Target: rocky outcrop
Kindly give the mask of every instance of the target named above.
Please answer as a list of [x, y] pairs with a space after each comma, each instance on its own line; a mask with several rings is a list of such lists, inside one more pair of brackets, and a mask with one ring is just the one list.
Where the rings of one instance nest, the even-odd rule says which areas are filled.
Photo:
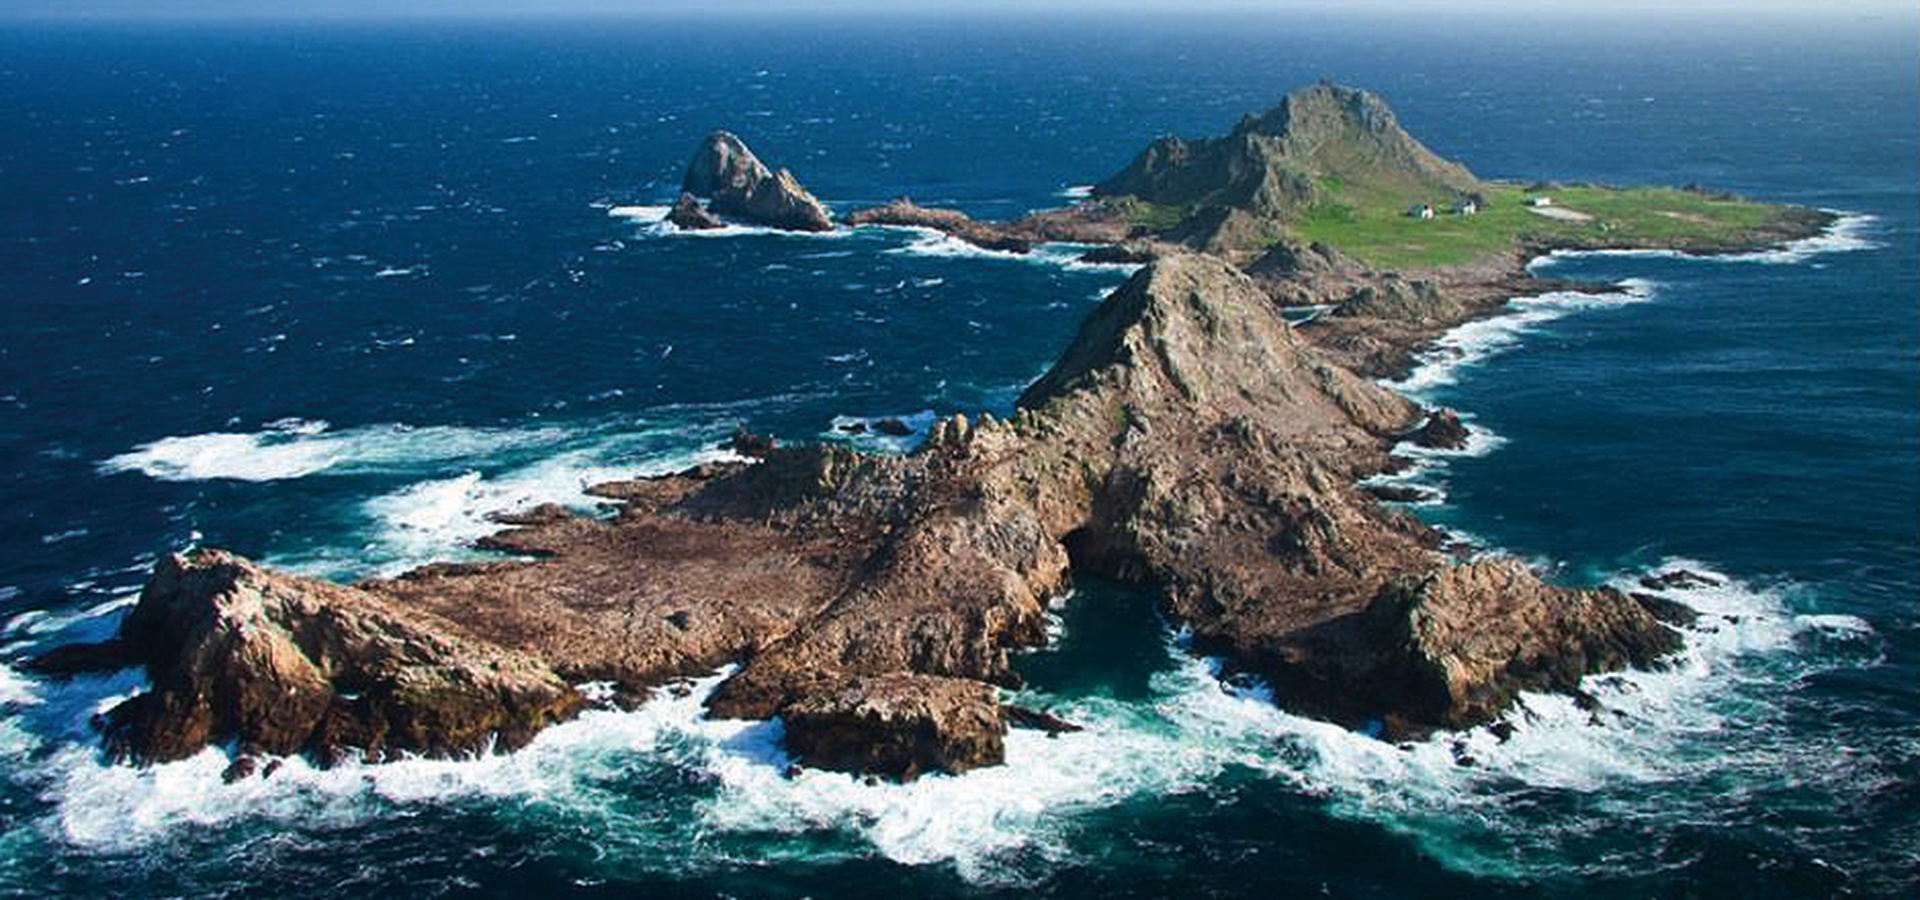
[[707, 210], [692, 193], [683, 192], [668, 213], [667, 221], [684, 230], [711, 230], [725, 227], [725, 222]]
[[830, 231], [833, 226], [831, 216], [823, 205], [787, 170], [770, 171], [737, 136], [725, 131], [716, 131], [707, 138], [688, 165], [682, 188], [685, 194], [708, 199], [708, 212], [768, 227], [802, 231]]
[[853, 679], [791, 705], [783, 713], [787, 749], [800, 763], [818, 768], [879, 776], [905, 782], [930, 771], [956, 773], [1003, 762], [1005, 724], [993, 688], [976, 681], [901, 673]]
[[1409, 434], [1407, 439], [1419, 446], [1435, 449], [1458, 450], [1466, 448], [1472, 435], [1454, 411], [1445, 409], [1440, 409], [1433, 412], [1419, 428]]
[[900, 198], [883, 205], [853, 211], [845, 217], [850, 225], [888, 225], [934, 229], [982, 248], [1001, 252], [1026, 253], [1036, 244], [1046, 242], [1065, 242], [1110, 244], [1126, 239], [1134, 230], [1124, 207], [1098, 203], [1085, 203], [1058, 209], [1034, 212], [1010, 222], [975, 220], [958, 210], [921, 206], [906, 198]]
[[584, 700], [541, 661], [485, 642], [465, 640], [451, 623], [373, 598], [362, 592], [272, 573], [216, 550], [162, 560], [117, 637], [126, 662], [146, 665], [152, 689], [118, 705], [106, 714], [109, 747], [115, 754], [152, 762], [185, 758], [211, 743], [234, 741], [245, 753], [312, 753], [324, 760], [351, 754], [376, 759], [399, 752], [446, 756], [523, 744], [540, 728], [573, 715]]
[[[1611, 592], [1546, 587], [1520, 566], [1447, 567], [1432, 550], [1438, 536], [1354, 486], [1389, 465], [1387, 447], [1421, 418], [1416, 406], [1342, 367], [1292, 329], [1254, 280], [1215, 258], [1175, 253], [1158, 259], [1104, 299], [1054, 366], [1022, 395], [1013, 419], [940, 420], [911, 456], [871, 456], [833, 445], [785, 446], [742, 433], [731, 444], [758, 462], [711, 464], [674, 475], [594, 487], [618, 508], [610, 518], [584, 518], [550, 505], [512, 516], [485, 544], [523, 559], [433, 566], [348, 588], [276, 574], [216, 552], [162, 564], [115, 646], [69, 655], [112, 654], [147, 665], [155, 687], [110, 714], [110, 743], [138, 759], [172, 759], [225, 739], [259, 752], [463, 754], [496, 741], [509, 747], [581, 706], [569, 683], [610, 682], [620, 703], [641, 699], [651, 687], [733, 662], [739, 667], [706, 701], [715, 717], [786, 718], [789, 748], [802, 763], [897, 778], [997, 762], [1005, 723], [993, 687], [1019, 684], [1008, 653], [1046, 641], [1045, 603], [1075, 572], [1151, 585], [1201, 648], [1266, 677], [1285, 706], [1357, 726], [1382, 721], [1393, 735], [1470, 724], [1498, 714], [1520, 689], [1565, 688], [1581, 671], [1651, 661], [1671, 640], [1642, 603]], [[1015, 720], [1057, 733], [1070, 724], [1019, 713]]]
[[1289, 94], [1281, 104], [1262, 114], [1246, 116], [1226, 137], [1203, 140], [1164, 138], [1148, 146], [1127, 167], [1094, 187], [1095, 198], [1132, 198], [1187, 214], [1171, 235], [1193, 247], [1236, 256], [1251, 252], [1285, 235], [1285, 226], [1317, 204], [1340, 200], [1347, 185], [1364, 186], [1369, 193], [1426, 198], [1427, 202], [1468, 195], [1480, 189], [1479, 181], [1461, 165], [1444, 160], [1406, 133], [1385, 103], [1371, 92], [1322, 83]]
[[1517, 560], [1497, 559], [1438, 569], [1421, 577], [1398, 580], [1384, 589], [1367, 613], [1387, 648], [1381, 679], [1405, 700], [1389, 714], [1388, 731], [1414, 734], [1434, 728], [1457, 728], [1485, 722], [1508, 707], [1522, 690], [1574, 691], [1583, 674], [1629, 666], [1649, 667], [1681, 646], [1679, 633], [1660, 624], [1648, 609], [1610, 589], [1573, 591], [1546, 587]]

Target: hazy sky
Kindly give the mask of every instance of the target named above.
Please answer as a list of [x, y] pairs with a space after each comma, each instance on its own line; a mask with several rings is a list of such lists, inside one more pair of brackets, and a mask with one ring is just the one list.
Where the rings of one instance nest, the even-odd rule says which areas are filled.
[[1804, 13], [1846, 17], [1882, 13], [1906, 13], [1913, 8], [1912, 0], [1709, 0], [1677, 4], [1670, 0], [1042, 0], [703, 0], [0, 0], [0, 18], [348, 18], [413, 16], [641, 15], [668, 12], [751, 12], [760, 10], [887, 13], [937, 12], [1058, 13], [1077, 11], [1160, 11], [1164, 12], [1325, 10], [1433, 13], [1502, 10], [1534, 16], [1553, 13], [1600, 14], [1630, 10], [1635, 12]]

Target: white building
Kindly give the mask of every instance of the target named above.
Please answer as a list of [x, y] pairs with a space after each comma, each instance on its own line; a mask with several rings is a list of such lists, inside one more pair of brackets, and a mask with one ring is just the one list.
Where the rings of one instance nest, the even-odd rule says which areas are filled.
[[1419, 204], [1409, 208], [1407, 215], [1414, 218], [1426, 220], [1435, 218], [1435, 212], [1432, 206], [1423, 204]]
[[1476, 202], [1472, 200], [1466, 200], [1458, 203], [1453, 208], [1455, 213], [1461, 215], [1472, 215], [1478, 212], [1478, 206]]

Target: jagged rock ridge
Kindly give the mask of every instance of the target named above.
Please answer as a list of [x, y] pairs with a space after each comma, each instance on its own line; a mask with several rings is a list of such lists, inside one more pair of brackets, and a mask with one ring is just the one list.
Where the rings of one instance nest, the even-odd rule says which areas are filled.
[[770, 171], [738, 137], [724, 130], [712, 132], [697, 151], [685, 172], [682, 189], [685, 194], [708, 199], [708, 212], [775, 228], [806, 231], [827, 231], [833, 228], [831, 216], [823, 204], [803, 187], [788, 169]]

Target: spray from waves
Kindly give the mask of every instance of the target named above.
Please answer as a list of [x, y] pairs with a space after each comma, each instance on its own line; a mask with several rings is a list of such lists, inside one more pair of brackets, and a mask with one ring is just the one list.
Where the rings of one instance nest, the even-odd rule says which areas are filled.
[[335, 432], [324, 421], [280, 420], [252, 433], [219, 433], [165, 437], [102, 461], [97, 468], [105, 474], [137, 472], [159, 480], [181, 482], [219, 480], [262, 482], [301, 478], [322, 473], [378, 471], [393, 467], [466, 458], [481, 454], [553, 445], [567, 438], [566, 430], [554, 428], [512, 430], [443, 426], [415, 427], [402, 424], [375, 425]]
[[804, 231], [731, 223], [718, 228], [704, 229], [684, 229], [667, 220], [671, 206], [615, 206], [607, 209], [608, 216], [633, 222], [641, 226], [640, 235], [656, 237], [681, 237], [720, 238], [754, 236], [780, 236], [817, 239], [835, 239], [849, 237], [855, 232], [851, 229], [841, 228], [820, 232]]
[[1658, 284], [1644, 279], [1627, 279], [1619, 283], [1620, 291], [1605, 293], [1561, 291], [1510, 300], [1506, 306], [1512, 312], [1489, 318], [1467, 322], [1445, 333], [1415, 357], [1418, 365], [1402, 380], [1386, 383], [1391, 388], [1420, 400], [1436, 388], [1455, 383], [1461, 371], [1515, 347], [1539, 325], [1579, 311], [1615, 308], [1653, 299]]
[[913, 226], [880, 225], [861, 227], [909, 232], [915, 236], [908, 244], [883, 251], [893, 255], [946, 258], [994, 259], [1057, 267], [1070, 271], [1132, 273], [1141, 268], [1141, 264], [1088, 262], [1080, 258], [1097, 245], [1065, 242], [1051, 242], [1039, 244], [1026, 253], [987, 249], [936, 229]]
[[504, 528], [494, 517], [551, 502], [579, 511], [592, 511], [601, 501], [586, 492], [594, 484], [674, 473], [706, 463], [749, 460], [730, 450], [710, 445], [650, 455], [636, 461], [619, 462], [636, 435], [621, 435], [541, 459], [535, 463], [492, 476], [471, 470], [454, 477], [421, 481], [367, 501], [362, 507], [373, 523], [371, 539], [343, 561], [330, 555], [319, 559], [268, 559], [269, 563], [312, 574], [334, 576], [365, 574], [393, 575], [430, 562], [454, 560], [482, 555], [472, 547], [475, 541]]
[[[1783, 652], [1819, 639], [1853, 645], [1874, 639], [1866, 623], [1844, 616], [1799, 616], [1788, 612], [1779, 592], [1752, 588], [1692, 561], [1671, 560], [1660, 569], [1708, 572], [1715, 585], [1664, 591], [1703, 613], [1671, 670], [1590, 676], [1582, 685], [1601, 703], [1595, 712], [1557, 695], [1528, 695], [1507, 720], [1507, 737], [1490, 727], [1399, 746], [1282, 712], [1261, 689], [1223, 682], [1217, 662], [1183, 653], [1176, 634], [1165, 635], [1171, 666], [1155, 675], [1147, 700], [1021, 693], [1013, 700], [1049, 708], [1087, 730], [1052, 738], [1022, 729], [1008, 733], [1006, 765], [892, 785], [811, 769], [790, 777], [779, 722], [708, 720], [702, 702], [732, 669], [657, 694], [635, 711], [597, 710], [545, 731], [523, 750], [462, 761], [418, 760], [317, 769], [294, 757], [272, 774], [221, 782], [230, 756], [216, 747], [187, 760], [142, 769], [104, 763], [91, 748], [87, 718], [141, 686], [135, 673], [46, 685], [0, 670], [0, 695], [17, 713], [0, 722], [0, 754], [37, 760], [11, 769], [51, 805], [31, 826], [64, 843], [91, 850], [136, 851], [176, 830], [251, 820], [338, 827], [389, 815], [397, 805], [479, 798], [564, 819], [596, 835], [597, 851], [631, 864], [699, 869], [729, 865], [731, 840], [753, 840], [758, 858], [878, 854], [905, 864], [948, 863], [974, 884], [1020, 883], [1071, 859], [1078, 820], [1087, 812], [1202, 788], [1230, 768], [1251, 771], [1289, 790], [1320, 796], [1337, 815], [1381, 824], [1413, 838], [1452, 867], [1485, 874], [1536, 878], [1571, 860], [1603, 858], [1581, 848], [1623, 819], [1658, 828], [1714, 816], [1724, 772], [1772, 785], [1821, 780], [1831, 760], [1774, 746], [1764, 735], [1782, 687], [1823, 661], [1803, 658], [1800, 673], [1777, 664]], [[666, 771], [688, 786], [671, 812], [637, 817], [620, 784]], [[1655, 865], [1613, 853], [1603, 865]]]
[[[1707, 572], [1717, 584], [1659, 591], [1700, 611], [1700, 622], [1685, 630], [1685, 647], [1669, 669], [1590, 676], [1581, 685], [1599, 704], [1593, 711], [1561, 695], [1527, 695], [1504, 722], [1508, 738], [1491, 726], [1402, 746], [1387, 745], [1327, 725], [1299, 720], [1287, 737], [1303, 761], [1297, 770], [1304, 788], [1328, 797], [1337, 813], [1386, 825], [1414, 837], [1448, 865], [1478, 874], [1535, 878], [1551, 875], [1597, 875], [1660, 867], [1658, 837], [1636, 841], [1640, 849], [1625, 851], [1608, 840], [1625, 828], [1650, 836], [1742, 815], [1727, 785], [1748, 796], [1810, 787], [1843, 795], [1860, 787], [1833, 769], [1835, 748], [1794, 738], [1783, 725], [1788, 697], [1806, 673], [1867, 662], [1874, 635], [1866, 623], [1852, 617], [1796, 615], [1788, 610], [1783, 590], [1740, 583], [1696, 561], [1673, 559], [1655, 571]], [[1623, 575], [1613, 583], [1621, 589], [1647, 590]]]
[[844, 443], [859, 449], [899, 454], [909, 453], [926, 440], [928, 430], [938, 418], [934, 410], [926, 409], [915, 413], [889, 416], [864, 416], [838, 415], [832, 419], [827, 430], [820, 433], [820, 437]]
[[1679, 259], [1737, 263], [1755, 263], [1779, 265], [1797, 264], [1825, 254], [1870, 250], [1885, 247], [1884, 243], [1867, 237], [1879, 221], [1878, 216], [1827, 209], [1839, 217], [1820, 234], [1789, 242], [1777, 247], [1754, 251], [1718, 254], [1695, 254], [1677, 250], [1649, 249], [1555, 250], [1528, 263], [1529, 271], [1548, 265], [1559, 259], [1596, 256]]

